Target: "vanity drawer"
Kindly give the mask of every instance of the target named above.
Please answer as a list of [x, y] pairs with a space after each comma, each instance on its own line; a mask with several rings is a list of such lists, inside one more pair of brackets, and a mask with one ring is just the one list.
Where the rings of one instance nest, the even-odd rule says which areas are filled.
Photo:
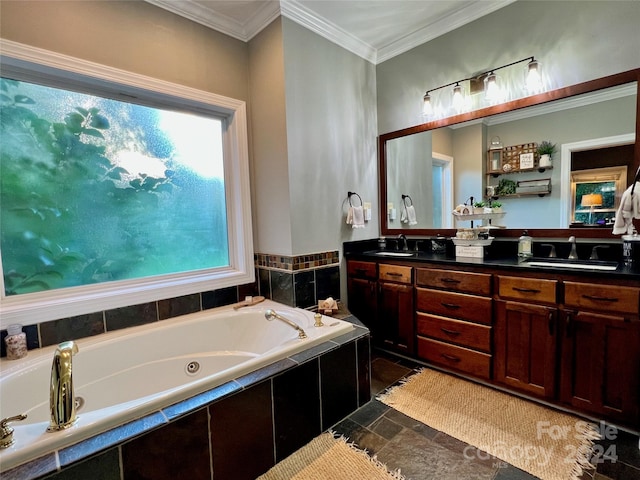
[[487, 352], [491, 352], [491, 327], [443, 317], [417, 312], [417, 334], [421, 335]]
[[570, 282], [564, 282], [565, 292], [565, 305], [571, 307], [586, 308], [610, 312], [628, 313], [637, 315], [640, 303], [640, 289], [632, 287], [605, 285]]
[[348, 275], [351, 276], [361, 278], [377, 279], [377, 264], [372, 262], [354, 261], [348, 261], [347, 265]]
[[491, 275], [487, 274], [435, 269], [416, 269], [416, 284], [422, 286], [438, 288], [444, 288], [450, 290], [487, 296], [491, 294]]
[[428, 313], [491, 325], [492, 321], [492, 299], [466, 294], [441, 291], [422, 288], [417, 288], [417, 310]]
[[555, 280], [502, 276], [498, 276], [498, 293], [501, 298], [506, 298], [532, 301], [548, 303], [556, 303], [556, 295], [557, 281]]
[[411, 284], [412, 280], [412, 267], [393, 265], [379, 264], [379, 279], [382, 280]]
[[418, 353], [419, 357], [427, 361], [487, 379], [491, 378], [490, 377], [491, 355], [475, 351], [467, 348], [461, 347], [422, 337], [418, 337]]

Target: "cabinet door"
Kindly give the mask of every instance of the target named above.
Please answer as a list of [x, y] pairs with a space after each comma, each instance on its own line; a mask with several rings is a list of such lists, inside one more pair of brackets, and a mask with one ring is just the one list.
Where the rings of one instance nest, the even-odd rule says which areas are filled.
[[384, 282], [379, 282], [378, 323], [381, 345], [406, 354], [414, 355], [414, 339], [415, 335], [413, 289], [412, 285], [403, 285]]
[[618, 419], [637, 428], [639, 423], [640, 331], [640, 322], [630, 320], [620, 316], [602, 315], [577, 311], [565, 311], [564, 316], [564, 331], [562, 347], [560, 394], [561, 400], [579, 409], [604, 415], [608, 418]]
[[347, 281], [348, 295], [348, 305], [349, 311], [371, 330], [372, 337], [376, 335], [377, 293], [376, 288], [377, 282], [363, 278], [351, 277]]
[[556, 308], [527, 304], [518, 302], [496, 301], [495, 343], [495, 359], [494, 368], [497, 381], [514, 388], [540, 397], [551, 398], [555, 396], [555, 380], [557, 344], [556, 337], [558, 312]]

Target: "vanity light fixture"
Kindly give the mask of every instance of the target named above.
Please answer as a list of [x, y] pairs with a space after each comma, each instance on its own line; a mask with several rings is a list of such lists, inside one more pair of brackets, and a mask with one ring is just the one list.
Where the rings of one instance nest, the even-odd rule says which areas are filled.
[[433, 107], [431, 103], [431, 97], [428, 92], [424, 95], [423, 100], [423, 115], [428, 116], [429, 116], [433, 114]]
[[423, 100], [423, 116], [432, 116], [435, 111], [431, 93], [441, 89], [453, 86], [452, 106], [457, 113], [461, 113], [464, 109], [468, 102], [465, 98], [462, 82], [484, 82], [485, 100], [491, 104], [500, 103], [503, 99], [504, 93], [498, 84], [498, 78], [495, 71], [516, 65], [523, 62], [527, 62], [527, 68], [524, 89], [529, 94], [534, 94], [542, 92], [543, 88], [542, 78], [540, 72], [540, 63], [533, 57], [526, 57], [526, 58], [482, 72], [471, 77], [452, 82], [426, 91]]
[[501, 101], [501, 92], [498, 83], [496, 74], [492, 71], [488, 75], [485, 80], [485, 97], [488, 102], [492, 104]]
[[464, 107], [464, 102], [465, 104], [464, 97], [462, 87], [457, 82], [453, 90], [453, 96], [452, 101], [453, 107], [457, 113], [461, 113]]
[[527, 91], [533, 94], [541, 92], [543, 85], [541, 76], [540, 71], [540, 66], [539, 62], [532, 57], [527, 66], [526, 85]]

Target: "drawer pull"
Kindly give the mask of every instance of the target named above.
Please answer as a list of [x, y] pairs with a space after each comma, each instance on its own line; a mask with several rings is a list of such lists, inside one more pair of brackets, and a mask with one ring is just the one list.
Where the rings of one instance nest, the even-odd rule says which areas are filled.
[[548, 323], [549, 335], [552, 336], [554, 335], [555, 327], [555, 322], [554, 315], [553, 313], [549, 313]]
[[517, 287], [513, 287], [512, 286], [513, 290], [523, 293], [540, 293], [540, 290], [536, 289], [527, 288]]
[[445, 283], [456, 284], [460, 283], [461, 281], [456, 279], [450, 278], [443, 278], [442, 277], [441, 282]]
[[387, 276], [396, 277], [402, 277], [403, 275], [402, 273], [394, 272], [390, 272], [386, 273]]
[[441, 331], [449, 335], [456, 336], [460, 334], [460, 332], [458, 331], [450, 330], [443, 327], [441, 327]]
[[452, 355], [450, 355], [445, 353], [441, 353], [441, 356], [446, 359], [455, 362], [459, 362], [461, 359], [459, 357]]
[[594, 301], [609, 302], [617, 302], [619, 298], [609, 297], [605, 297], [595, 296], [584, 294], [581, 296], [586, 299]]
[[363, 268], [356, 268], [355, 271], [357, 274], [364, 275], [367, 273], [367, 270]]
[[459, 305], [448, 303], [441, 302], [441, 305], [445, 307], [446, 308], [452, 309], [456, 309], [460, 308], [460, 305]]

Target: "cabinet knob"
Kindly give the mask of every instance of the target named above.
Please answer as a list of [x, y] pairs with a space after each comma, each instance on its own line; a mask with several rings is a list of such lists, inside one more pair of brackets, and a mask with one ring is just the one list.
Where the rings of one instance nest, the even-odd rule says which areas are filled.
[[566, 315], [565, 325], [566, 329], [565, 333], [566, 337], [570, 337], [571, 335], [572, 315], [571, 313], [567, 312]]

